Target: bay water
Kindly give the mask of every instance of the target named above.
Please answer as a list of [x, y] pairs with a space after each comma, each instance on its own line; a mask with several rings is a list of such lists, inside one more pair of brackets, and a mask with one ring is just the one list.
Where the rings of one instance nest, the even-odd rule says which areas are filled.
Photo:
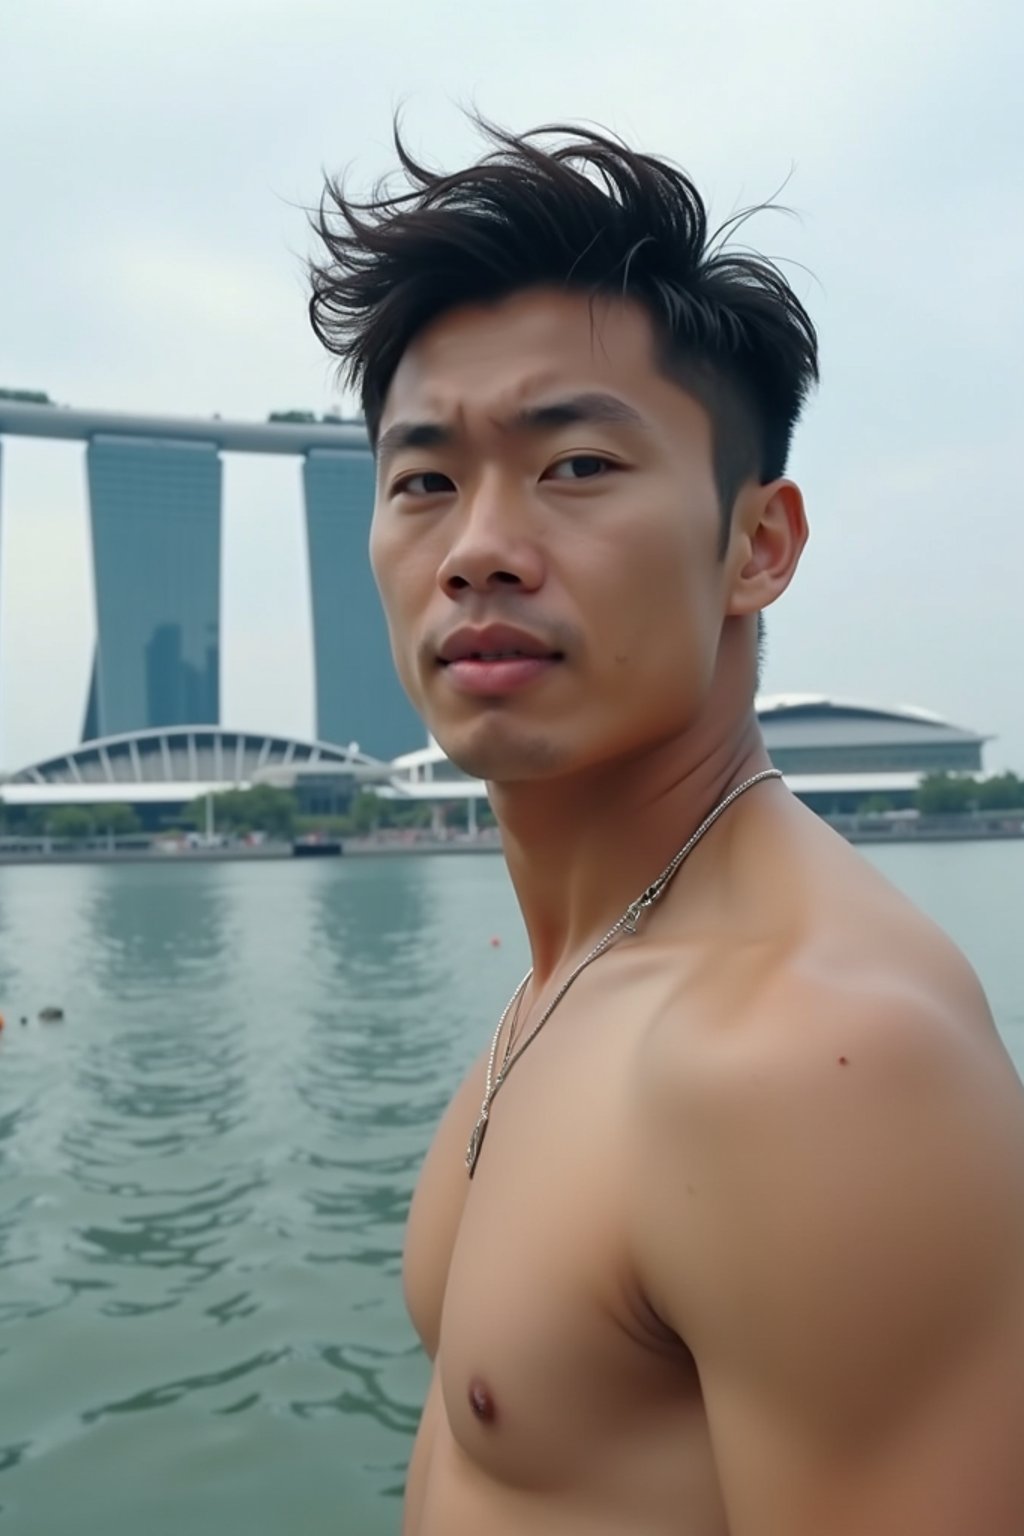
[[[0, 868], [0, 1325], [0, 1536], [392, 1536], [399, 1529], [401, 1488], [428, 1373], [402, 1306], [399, 1257], [408, 1198], [433, 1129], [460, 1074], [484, 1042], [527, 961], [518, 914], [500, 856], [401, 856], [250, 864], [152, 863]], [[873, 847], [864, 853], [955, 937], [979, 972], [1011, 1054], [1024, 1072], [1024, 842]], [[62, 1022], [39, 1022], [43, 1007], [63, 1008]]]

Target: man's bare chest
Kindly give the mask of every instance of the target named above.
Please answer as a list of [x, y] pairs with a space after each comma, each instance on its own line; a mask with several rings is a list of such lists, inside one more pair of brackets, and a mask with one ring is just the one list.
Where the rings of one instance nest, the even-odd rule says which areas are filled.
[[[631, 1193], [639, 1176], [629, 1088], [635, 1029], [628, 1017], [617, 1017], [606, 1000], [588, 1015], [580, 1008], [566, 1014], [561, 1032], [531, 1048], [498, 1097], [476, 1175], [468, 1186], [449, 1252], [434, 1259], [445, 1264], [437, 1363], [448, 1428], [457, 1447], [494, 1481], [541, 1491], [569, 1487], [647, 1486], [660, 1503], [699, 1483], [701, 1499], [709, 1497], [710, 1457], [696, 1372], [686, 1349], [659, 1329], [640, 1297], [630, 1262]], [[408, 1268], [428, 1261], [429, 1225], [422, 1225], [421, 1254], [409, 1250]]]

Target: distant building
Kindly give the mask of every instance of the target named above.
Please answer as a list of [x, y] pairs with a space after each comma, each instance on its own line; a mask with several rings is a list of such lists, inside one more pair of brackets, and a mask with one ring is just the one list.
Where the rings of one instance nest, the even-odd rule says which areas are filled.
[[102, 435], [88, 440], [87, 464], [97, 619], [97, 644], [83, 732], [84, 740], [152, 727], [219, 722], [221, 459], [214, 443]]
[[282, 784], [299, 790], [302, 809], [335, 810], [334, 799], [347, 800], [357, 783], [389, 784], [390, 768], [356, 749], [289, 737], [198, 726], [175, 727], [126, 733], [88, 742], [24, 768], [7, 778], [0, 787], [3, 803], [13, 810], [72, 805], [101, 806], [113, 803], [132, 805], [145, 826], [154, 829], [180, 820], [183, 807], [208, 794], [265, 783]]
[[[923, 777], [939, 772], [977, 774], [983, 773], [982, 751], [987, 738], [951, 724], [938, 715], [911, 706], [895, 707], [832, 699], [823, 695], [788, 694], [759, 697], [756, 707], [762, 733], [773, 764], [781, 770], [791, 791], [812, 809], [825, 816], [855, 813], [868, 801], [885, 801], [894, 810], [911, 807]], [[435, 743], [408, 753], [393, 761], [397, 781], [417, 794], [453, 798], [471, 781], [466, 779]]]
[[890, 707], [858, 701], [835, 700], [823, 695], [786, 694], [759, 697], [756, 707], [765, 742], [774, 765], [783, 772], [793, 792], [815, 810], [827, 815], [855, 811], [869, 798], [888, 800], [894, 810], [911, 806], [923, 776], [935, 773], [982, 773], [982, 755], [986, 737], [954, 725], [932, 712], [910, 706]]
[[355, 741], [376, 757], [390, 759], [425, 739], [425, 729], [396, 678], [385, 619], [368, 564], [367, 546], [374, 495], [374, 461], [367, 445], [360, 451], [313, 448], [304, 456], [303, 472], [311, 589], [316, 689], [316, 732], [321, 741]]
[[366, 557], [374, 494], [374, 463], [365, 427], [296, 410], [279, 412], [267, 423], [140, 416], [54, 407], [43, 397], [0, 395], [0, 438], [5, 434], [85, 441], [98, 639], [81, 734], [86, 742], [160, 727], [220, 725], [222, 455], [225, 451], [302, 457], [315, 670], [316, 736], [322, 741], [357, 742], [376, 759], [388, 759], [423, 742], [426, 733], [394, 675], [386, 627]]

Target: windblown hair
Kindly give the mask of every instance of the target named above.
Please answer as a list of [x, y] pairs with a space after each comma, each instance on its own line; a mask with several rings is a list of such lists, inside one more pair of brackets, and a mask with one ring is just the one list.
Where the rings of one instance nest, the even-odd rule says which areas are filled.
[[420, 331], [447, 312], [467, 304], [493, 302], [527, 288], [559, 286], [589, 294], [627, 296], [647, 309], [656, 331], [660, 367], [705, 406], [712, 421], [715, 471], [725, 528], [739, 487], [754, 475], [764, 484], [784, 472], [794, 426], [818, 371], [816, 332], [808, 314], [775, 264], [760, 255], [728, 248], [728, 239], [748, 215], [733, 219], [717, 234], [709, 233], [706, 206], [688, 175], [664, 160], [635, 152], [608, 135], [557, 125], [517, 136], [480, 121], [492, 149], [478, 163], [450, 174], [435, 173], [414, 159], [395, 126], [395, 145], [406, 183], [396, 191], [378, 183], [367, 202], [349, 198], [341, 181], [328, 179], [313, 224], [324, 258], [311, 264], [310, 319], [317, 337], [340, 360], [342, 375], [359, 391], [371, 440], [375, 443], [388, 388], [404, 352]]

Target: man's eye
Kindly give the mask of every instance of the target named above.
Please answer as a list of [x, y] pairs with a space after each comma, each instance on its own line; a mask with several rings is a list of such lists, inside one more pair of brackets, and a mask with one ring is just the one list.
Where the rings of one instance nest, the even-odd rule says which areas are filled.
[[416, 496], [443, 494], [455, 489], [453, 483], [449, 477], [439, 472], [426, 471], [407, 476], [394, 486], [395, 493], [406, 493]]
[[545, 478], [563, 480], [579, 480], [600, 477], [612, 467], [610, 461], [598, 455], [590, 454], [579, 454], [557, 462], [547, 472]]

